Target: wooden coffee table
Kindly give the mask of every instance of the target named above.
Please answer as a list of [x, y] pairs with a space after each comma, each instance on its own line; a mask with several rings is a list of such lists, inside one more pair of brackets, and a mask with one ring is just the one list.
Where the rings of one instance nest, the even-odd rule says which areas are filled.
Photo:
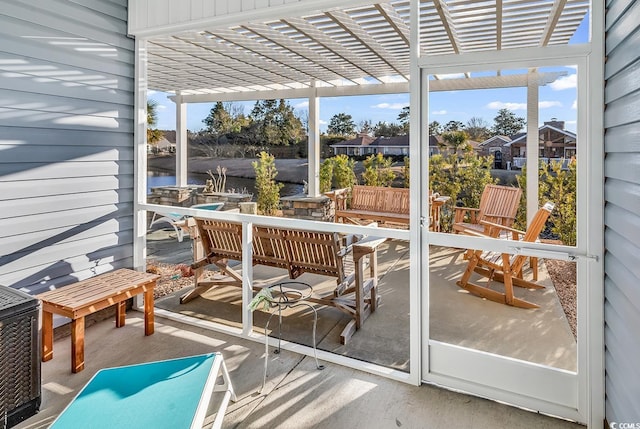
[[121, 327], [125, 325], [126, 310], [126, 300], [138, 294], [144, 294], [144, 307], [145, 335], [151, 335], [154, 331], [154, 304], [153, 291], [160, 276], [127, 269], [121, 269], [104, 274], [50, 291], [41, 294], [37, 296], [42, 302], [43, 315], [42, 326], [42, 362], [53, 359], [53, 314], [61, 315], [71, 319], [71, 371], [75, 373], [84, 370], [84, 338], [85, 316], [89, 315], [112, 305], [116, 305], [116, 327]]

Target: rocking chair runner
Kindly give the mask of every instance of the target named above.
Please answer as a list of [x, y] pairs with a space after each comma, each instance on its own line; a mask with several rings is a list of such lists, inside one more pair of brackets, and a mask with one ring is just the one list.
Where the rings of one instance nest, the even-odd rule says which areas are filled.
[[[474, 294], [493, 301], [522, 308], [540, 308], [537, 305], [515, 297], [513, 291], [513, 286], [534, 289], [541, 289], [545, 287], [521, 278], [522, 268], [527, 256], [479, 250], [472, 250], [471, 258], [465, 271], [457, 285]], [[488, 236], [496, 237], [503, 231], [518, 236], [521, 242], [532, 242], [536, 241], [554, 207], [554, 203], [548, 202], [538, 210], [526, 232], [521, 231], [501, 225], [484, 221], [480, 222], [489, 230]], [[488, 281], [494, 280], [504, 283], [505, 292], [503, 293], [469, 282], [473, 271], [489, 279]], [[478, 237], [486, 234], [477, 233]]]

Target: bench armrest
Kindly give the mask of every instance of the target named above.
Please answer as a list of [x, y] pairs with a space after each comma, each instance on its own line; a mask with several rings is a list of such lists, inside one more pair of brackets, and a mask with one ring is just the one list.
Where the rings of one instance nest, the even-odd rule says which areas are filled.
[[479, 212], [479, 208], [459, 207], [454, 207], [455, 213], [454, 219], [454, 223], [459, 223], [464, 222], [464, 217], [466, 213], [469, 213], [470, 219], [470, 223], [474, 223], [474, 224], [478, 223], [476, 216]]

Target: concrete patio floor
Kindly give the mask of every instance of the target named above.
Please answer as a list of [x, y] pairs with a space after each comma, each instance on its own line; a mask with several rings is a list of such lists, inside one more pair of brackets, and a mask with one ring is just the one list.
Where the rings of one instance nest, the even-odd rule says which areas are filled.
[[[540, 309], [526, 310], [481, 299], [462, 290], [455, 284], [467, 265], [462, 250], [442, 247], [432, 247], [430, 254], [430, 321], [431, 339], [509, 357], [572, 371], [577, 369], [577, 345], [544, 263], [540, 263], [538, 283], [547, 287], [541, 291], [516, 288], [516, 295], [539, 305]], [[378, 250], [378, 267], [380, 306], [368, 319], [347, 345], [340, 344], [340, 333], [350, 318], [336, 308], [316, 305], [318, 313], [317, 345], [319, 349], [403, 371], [409, 371], [409, 243], [398, 241], [387, 241]], [[235, 327], [241, 327], [242, 294], [239, 288], [229, 286], [210, 289], [199, 298], [184, 304], [178, 303], [183, 290], [156, 301], [157, 308]], [[312, 312], [305, 306], [283, 312], [282, 339], [311, 346]], [[149, 259], [164, 262], [190, 262], [190, 249], [187, 244], [165, 238], [157, 231], [149, 241]], [[253, 268], [254, 282], [258, 287], [288, 280], [287, 271], [258, 265]], [[335, 279], [316, 275], [304, 274], [296, 280], [311, 284], [316, 292], [331, 292], [335, 286]], [[254, 314], [254, 325], [256, 332], [264, 332], [267, 314], [256, 310]], [[493, 282], [491, 287], [501, 290], [502, 284]], [[278, 321], [273, 319], [270, 326], [271, 333]], [[473, 280], [481, 283], [480, 277], [474, 275]], [[525, 277], [531, 274], [525, 270]]]
[[[264, 348], [262, 344], [157, 317], [155, 334], [144, 337], [142, 313], [130, 310], [125, 326], [117, 330], [113, 319], [104, 320], [88, 328], [86, 334], [86, 370], [76, 374], [70, 373], [70, 340], [67, 336], [54, 342], [54, 359], [42, 364], [42, 405], [39, 413], [18, 425], [18, 429], [46, 428], [74, 397], [82, 386], [101, 368], [180, 357], [216, 351], [223, 353], [239, 401], [229, 405], [223, 428], [350, 428], [448, 428], [454, 427], [477, 428], [519, 428], [576, 429], [582, 426], [494, 402], [449, 391], [433, 386], [412, 386], [330, 363], [321, 371], [315, 369], [313, 359], [284, 350], [280, 355], [270, 355], [267, 385], [263, 394], [258, 394], [262, 381]], [[205, 426], [210, 426], [222, 394], [216, 393], [212, 399]]]

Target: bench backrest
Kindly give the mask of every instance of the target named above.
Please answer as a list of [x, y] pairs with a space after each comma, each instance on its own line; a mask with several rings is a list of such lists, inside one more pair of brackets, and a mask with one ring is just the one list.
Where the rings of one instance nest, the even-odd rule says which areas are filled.
[[386, 213], [409, 214], [410, 203], [409, 196], [409, 188], [403, 188], [379, 187], [371, 186], [355, 185], [352, 190], [351, 209]]
[[[263, 265], [287, 269], [291, 278], [295, 279], [305, 272], [335, 277], [340, 284], [345, 278], [340, 241], [338, 234], [334, 233], [287, 229], [283, 228], [255, 226], [253, 230], [253, 241], [252, 256], [254, 265]], [[242, 260], [242, 227], [240, 223], [207, 219], [195, 218], [199, 236], [205, 256], [209, 257]]]

